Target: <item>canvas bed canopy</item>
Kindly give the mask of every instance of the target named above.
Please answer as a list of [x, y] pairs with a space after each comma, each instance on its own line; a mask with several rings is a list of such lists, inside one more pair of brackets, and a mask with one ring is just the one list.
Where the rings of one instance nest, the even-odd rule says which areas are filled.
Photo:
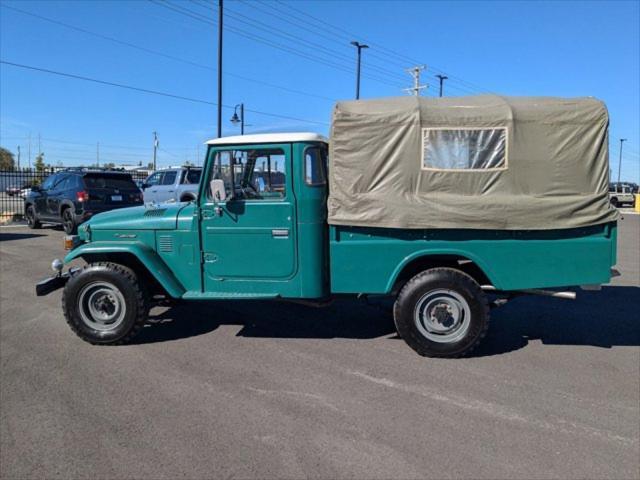
[[507, 97], [487, 95], [479, 96], [439, 98], [405, 97], [339, 102], [334, 109], [331, 129], [328, 210], [330, 224], [411, 229], [438, 228], [529, 230], [565, 229], [599, 224], [615, 220], [618, 215], [608, 202], [608, 115], [604, 103], [592, 98]]

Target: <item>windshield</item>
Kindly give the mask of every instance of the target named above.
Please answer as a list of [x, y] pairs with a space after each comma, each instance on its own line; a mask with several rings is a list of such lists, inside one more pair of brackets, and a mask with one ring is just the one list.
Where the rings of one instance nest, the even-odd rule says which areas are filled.
[[106, 175], [102, 174], [100, 175], [88, 175], [83, 178], [85, 187], [89, 189], [120, 189], [124, 190], [129, 189], [135, 189], [137, 188], [130, 175]]

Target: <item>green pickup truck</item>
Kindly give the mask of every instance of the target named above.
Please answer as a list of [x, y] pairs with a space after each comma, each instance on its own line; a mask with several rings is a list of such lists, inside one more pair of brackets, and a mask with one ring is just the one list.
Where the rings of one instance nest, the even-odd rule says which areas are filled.
[[[159, 301], [284, 300], [324, 305], [337, 296], [389, 296], [395, 300], [393, 314], [398, 333], [418, 354], [435, 357], [458, 357], [471, 351], [487, 333], [490, 309], [517, 295], [538, 294], [574, 299], [576, 291], [559, 289], [582, 286], [593, 288], [610, 281], [616, 260], [616, 214], [608, 199], [608, 115], [603, 103], [592, 98], [570, 99], [481, 96], [434, 99], [407, 97], [337, 103], [332, 116], [331, 140], [314, 133], [261, 134], [219, 138], [209, 142], [197, 199], [191, 202], [137, 207], [98, 214], [79, 228], [78, 236], [64, 237], [68, 255], [51, 266], [58, 274], [37, 284], [38, 296], [64, 286], [62, 305], [68, 324], [79, 337], [94, 344], [117, 344], [129, 341], [144, 327], [150, 307]], [[87, 265], [63, 272], [65, 264], [81, 257]]]

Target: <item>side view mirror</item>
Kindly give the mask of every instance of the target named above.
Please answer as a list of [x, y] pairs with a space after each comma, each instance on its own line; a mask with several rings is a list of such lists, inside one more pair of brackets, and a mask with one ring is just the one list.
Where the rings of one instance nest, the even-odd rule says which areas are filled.
[[212, 197], [215, 202], [222, 202], [227, 200], [225, 185], [223, 179], [213, 179], [210, 183], [210, 188]]

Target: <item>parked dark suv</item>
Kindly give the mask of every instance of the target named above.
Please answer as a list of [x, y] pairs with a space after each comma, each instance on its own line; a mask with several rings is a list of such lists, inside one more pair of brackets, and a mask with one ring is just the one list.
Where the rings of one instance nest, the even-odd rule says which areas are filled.
[[25, 216], [30, 228], [39, 228], [42, 222], [62, 224], [66, 233], [71, 234], [75, 233], [79, 224], [89, 219], [94, 214], [118, 208], [133, 206], [143, 204], [142, 194], [130, 175], [124, 172], [83, 168], [65, 170], [54, 174], [46, 178], [42, 185], [33, 187], [25, 199]]

